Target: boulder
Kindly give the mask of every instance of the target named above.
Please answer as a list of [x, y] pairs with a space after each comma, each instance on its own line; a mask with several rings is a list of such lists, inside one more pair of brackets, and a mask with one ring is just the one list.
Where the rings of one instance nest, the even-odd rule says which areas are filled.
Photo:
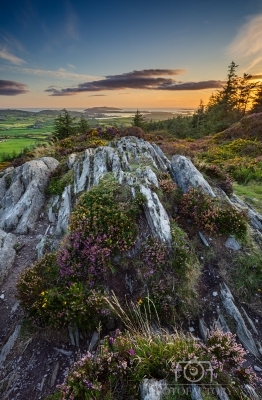
[[[24, 234], [32, 231], [34, 228], [40, 212], [45, 203], [45, 189], [49, 180], [50, 173], [55, 170], [59, 163], [57, 160], [51, 157], [44, 157], [37, 160], [30, 161], [14, 169], [12, 173], [7, 175], [5, 174], [0, 180], [0, 193], [2, 193], [2, 197], [0, 199], [1, 208], [0, 209], [0, 227], [6, 231], [13, 231], [16, 233]], [[2, 190], [3, 186], [5, 188], [4, 195]]]
[[190, 187], [203, 189], [202, 190], [206, 193], [212, 197], [216, 197], [211, 187], [200, 172], [196, 168], [191, 161], [184, 156], [178, 155], [173, 155], [171, 163], [171, 174], [175, 182], [181, 189], [183, 193], [187, 193]]
[[230, 249], [236, 251], [240, 250], [241, 248], [241, 246], [235, 238], [234, 236], [230, 236], [225, 243], [225, 246]]
[[0, 284], [2, 283], [4, 279], [8, 274], [9, 270], [12, 268], [15, 258], [16, 255], [15, 246], [17, 243], [17, 239], [15, 235], [11, 233], [7, 233], [0, 229]]
[[143, 379], [142, 384], [141, 382], [140, 390], [141, 400], [161, 400], [167, 388], [167, 384], [165, 380], [147, 379]]

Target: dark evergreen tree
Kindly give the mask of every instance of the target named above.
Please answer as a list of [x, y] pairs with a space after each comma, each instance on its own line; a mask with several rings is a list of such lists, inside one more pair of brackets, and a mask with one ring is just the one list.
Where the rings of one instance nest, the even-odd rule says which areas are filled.
[[65, 109], [62, 110], [63, 114], [59, 114], [59, 115], [54, 121], [54, 127], [53, 136], [57, 139], [63, 139], [75, 133], [75, 128], [74, 123], [75, 117], [71, 117], [67, 110]]
[[142, 114], [137, 110], [134, 116], [133, 121], [133, 125], [139, 127], [143, 129], [145, 127], [146, 123], [146, 122]]
[[250, 113], [258, 113], [262, 112], [262, 86], [260, 83], [259, 85], [253, 99], [253, 103], [251, 109], [250, 108]]
[[82, 114], [79, 122], [79, 123], [77, 127], [77, 131], [82, 134], [86, 133], [89, 129], [89, 124], [87, 118], [86, 120]]

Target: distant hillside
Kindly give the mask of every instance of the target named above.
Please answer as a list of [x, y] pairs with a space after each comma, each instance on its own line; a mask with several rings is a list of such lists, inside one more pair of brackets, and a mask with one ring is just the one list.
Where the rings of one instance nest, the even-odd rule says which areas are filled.
[[96, 107], [88, 108], [84, 110], [85, 113], [92, 114], [96, 113], [96, 114], [100, 113], [111, 112], [123, 112], [123, 110], [118, 108], [111, 107], [107, 107], [103, 106], [104, 107]]

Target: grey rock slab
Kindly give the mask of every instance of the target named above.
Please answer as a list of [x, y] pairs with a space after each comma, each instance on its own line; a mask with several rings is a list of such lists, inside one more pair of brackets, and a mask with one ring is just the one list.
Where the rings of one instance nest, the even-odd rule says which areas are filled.
[[56, 362], [52, 372], [51, 380], [50, 384], [52, 388], [55, 384], [56, 379], [59, 371], [59, 362]]
[[258, 332], [252, 320], [248, 315], [243, 307], [241, 307], [244, 314], [246, 318], [249, 323], [249, 324], [255, 333], [258, 335]]
[[198, 231], [199, 236], [201, 239], [203, 243], [206, 247], [210, 247], [210, 246], [207, 240], [204, 235], [203, 235], [201, 231]]
[[152, 146], [158, 155], [164, 163], [164, 164], [168, 171], [169, 170], [171, 166], [171, 163], [159, 147], [160, 146], [158, 146], [154, 143], [152, 143]]
[[15, 328], [13, 332], [10, 336], [8, 340], [2, 348], [0, 355], [0, 368], [1, 368], [6, 358], [12, 349], [18, 337], [21, 327], [21, 326], [19, 323]]
[[200, 319], [199, 320], [199, 329], [201, 336], [204, 341], [206, 341], [209, 331], [206, 325], [204, 320], [202, 318]]
[[261, 400], [261, 398], [256, 392], [253, 387], [247, 384], [245, 385], [244, 386], [244, 387], [246, 391], [250, 397], [249, 396], [249, 400]]
[[216, 393], [219, 400], [230, 400], [224, 388], [222, 387], [216, 387]]
[[76, 153], [72, 153], [68, 158], [67, 165], [70, 170], [73, 166], [76, 160], [77, 155]]
[[236, 306], [234, 302], [234, 297], [225, 283], [220, 285], [220, 293], [221, 299], [225, 309], [226, 309], [227, 313], [233, 317], [236, 323], [236, 333], [240, 341], [244, 347], [248, 351], [258, 358], [260, 358], [259, 352], [256, 345], [252, 335], [250, 331], [246, 328], [245, 322], [240, 312]]
[[225, 243], [225, 245], [226, 247], [235, 251], [237, 251], [241, 249], [241, 246], [235, 238], [234, 236], [230, 236]]
[[219, 330], [225, 333], [230, 332], [229, 326], [228, 325], [224, 317], [220, 312], [218, 318], [216, 322], [216, 326], [217, 326]]
[[99, 336], [97, 332], [95, 330], [92, 335], [92, 337], [89, 345], [88, 350], [91, 351], [94, 349], [97, 344], [99, 340]]
[[72, 351], [69, 351], [62, 349], [54, 347], [55, 350], [60, 353], [68, 357], [71, 357], [73, 353]]
[[258, 230], [258, 231], [262, 233], [262, 215], [255, 211], [251, 206], [240, 199], [237, 195], [233, 194], [229, 200], [230, 203], [240, 210], [246, 210], [248, 215], [249, 220], [252, 227]]
[[203, 400], [203, 398], [201, 394], [201, 388], [198, 386], [194, 384], [192, 384], [191, 387], [191, 399], [194, 400]]
[[60, 236], [67, 232], [68, 227], [68, 223], [72, 208], [72, 185], [68, 185], [64, 190], [61, 197], [60, 202], [59, 210], [57, 220], [55, 235]]
[[262, 368], [259, 367], [255, 365], [254, 364], [253, 369], [257, 372], [262, 372]]
[[[51, 157], [44, 157], [39, 159], [30, 161], [14, 169], [10, 176], [5, 192], [0, 199], [1, 206], [0, 213], [0, 227], [6, 231], [13, 231], [16, 233], [24, 234], [32, 231], [39, 216], [41, 209], [45, 203], [45, 189], [48, 183], [51, 172], [55, 170], [58, 165], [58, 161]], [[0, 178], [0, 188], [4, 186], [5, 177]]]
[[171, 231], [169, 218], [156, 193], [152, 192], [149, 188], [144, 186], [145, 185], [140, 185], [140, 191], [146, 198], [146, 202], [143, 206], [148, 223], [154, 236], [158, 238], [163, 242], [170, 244], [172, 239], [171, 235]]
[[15, 260], [16, 252], [14, 247], [17, 243], [18, 242], [17, 238], [14, 234], [10, 233], [7, 233], [0, 229], [0, 284], [1, 284], [8, 274], [13, 265]]
[[198, 188], [212, 197], [216, 197], [216, 196], [211, 187], [198, 170], [189, 159], [184, 156], [178, 155], [173, 155], [171, 163], [171, 174], [174, 180], [184, 193], [188, 192], [190, 187]]
[[140, 392], [141, 400], [161, 400], [167, 388], [167, 384], [165, 380], [147, 379], [143, 379], [143, 380], [140, 386]]

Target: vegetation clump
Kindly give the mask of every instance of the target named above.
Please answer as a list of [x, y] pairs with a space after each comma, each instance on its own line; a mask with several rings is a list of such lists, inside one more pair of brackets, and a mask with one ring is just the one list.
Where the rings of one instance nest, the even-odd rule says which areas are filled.
[[245, 236], [247, 229], [247, 218], [244, 212], [236, 210], [236, 209], [229, 205], [225, 205], [221, 206], [217, 204], [215, 200], [201, 191], [200, 189], [194, 188], [190, 188], [189, 192], [183, 196], [180, 206], [180, 212], [184, 217], [191, 218], [198, 228], [214, 234], [221, 234], [234, 235], [238, 238], [241, 238]]
[[223, 333], [216, 329], [211, 331], [205, 345], [199, 343], [191, 337], [180, 333], [170, 334], [162, 330], [155, 332], [150, 331], [142, 332], [122, 333], [118, 331], [113, 335], [104, 338], [99, 348], [98, 354], [94, 355], [88, 352], [78, 361], [74, 364], [63, 384], [59, 387], [62, 400], [72, 399], [79, 400], [83, 398], [87, 399], [139, 399], [139, 387], [143, 378], [166, 379], [169, 384], [173, 385], [178, 384], [182, 385], [201, 380], [202, 387], [209, 384], [216, 385], [227, 382], [227, 392], [235, 399], [244, 399], [245, 395], [236, 385], [236, 381], [240, 385], [244, 383], [254, 384], [256, 376], [250, 368], [243, 367], [245, 352], [241, 345], [236, 344], [235, 336], [230, 333]]

